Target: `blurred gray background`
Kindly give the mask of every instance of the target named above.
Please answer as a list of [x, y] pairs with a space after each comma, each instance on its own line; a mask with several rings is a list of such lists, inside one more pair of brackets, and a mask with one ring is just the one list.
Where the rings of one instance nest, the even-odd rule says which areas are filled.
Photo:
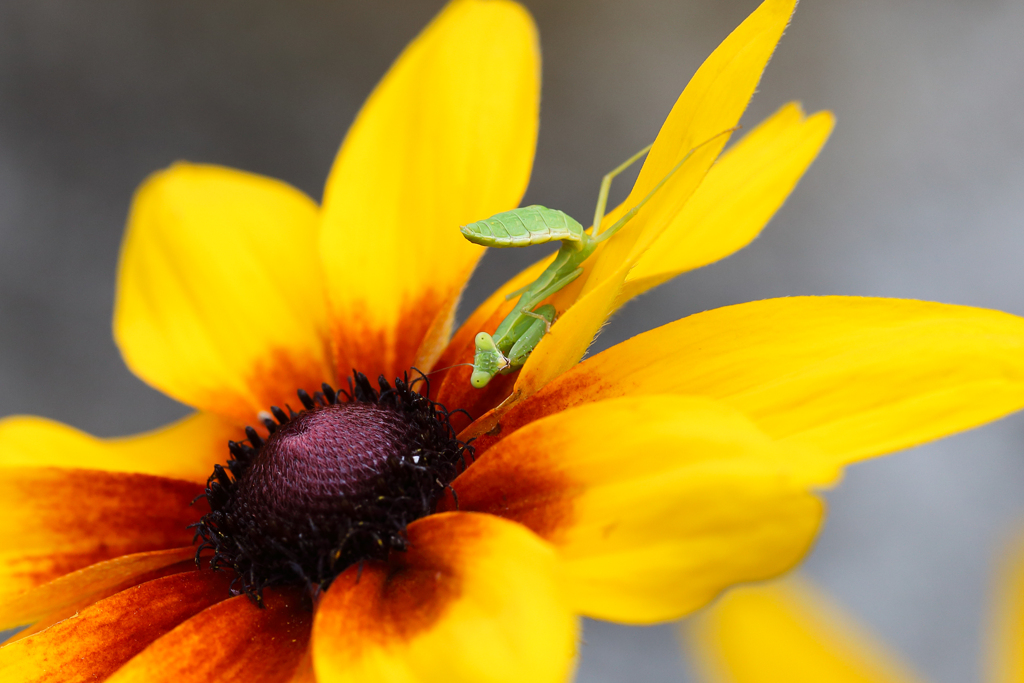
[[[35, 412], [101, 435], [125, 434], [162, 425], [186, 410], [141, 384], [124, 369], [110, 336], [116, 253], [132, 191], [146, 174], [179, 158], [224, 164], [285, 179], [318, 198], [337, 145], [360, 104], [400, 49], [442, 5], [439, 0], [355, 2], [239, 0], [8, 0], [0, 9], [0, 415]], [[790, 99], [837, 112], [836, 134], [792, 198], [753, 245], [727, 260], [688, 275], [631, 304], [606, 330], [601, 347], [696, 311], [755, 299], [796, 294], [857, 294], [929, 299], [1024, 312], [1024, 41], [1024, 4], [1017, 0], [803, 0], [744, 122], [753, 124]], [[1024, 418], [1019, 416], [936, 444], [850, 468], [842, 486], [828, 495], [832, 513], [806, 570], [936, 683], [979, 681], [985, 605], [992, 558], [1003, 542], [1024, 526]], [[538, 157], [527, 200], [589, 216], [601, 174], [653, 138], [670, 106], [701, 61], [757, 5], [756, 0], [527, 0], [540, 28], [544, 53], [544, 92]], [[579, 681], [688, 681], [670, 626], [639, 629], [588, 622]], [[470, 289], [469, 306], [535, 254], [491, 254]]]

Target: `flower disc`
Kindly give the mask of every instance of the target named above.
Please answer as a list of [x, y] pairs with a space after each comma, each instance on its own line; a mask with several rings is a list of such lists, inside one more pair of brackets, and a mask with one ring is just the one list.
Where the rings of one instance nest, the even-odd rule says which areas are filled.
[[270, 584], [299, 583], [324, 589], [337, 574], [356, 561], [386, 558], [389, 552], [405, 550], [405, 526], [432, 512], [435, 502], [462, 466], [466, 447], [456, 439], [446, 411], [399, 380], [393, 388], [381, 377], [379, 392], [362, 375], [356, 373], [347, 401], [328, 387], [314, 399], [300, 391], [306, 410], [288, 415], [276, 407], [271, 410], [279, 421], [264, 420], [270, 434], [265, 440], [248, 427], [249, 444], [232, 442], [228, 470], [216, 465], [206, 492], [212, 510], [197, 526], [205, 548], [215, 549], [211, 566], [233, 568], [247, 593], [258, 600], [261, 589]]

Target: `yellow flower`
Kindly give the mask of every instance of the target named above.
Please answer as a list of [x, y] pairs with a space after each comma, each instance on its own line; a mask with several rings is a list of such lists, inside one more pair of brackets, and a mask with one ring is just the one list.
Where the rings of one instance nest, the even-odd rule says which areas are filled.
[[[704, 683], [818, 683], [922, 683], [922, 678], [808, 580], [792, 578], [766, 585], [733, 589], [706, 611], [687, 621], [682, 629], [683, 642]], [[994, 587], [987, 631], [987, 677], [988, 683], [1019, 683], [1024, 680], [1024, 545], [1018, 541], [1016, 548], [1003, 559]]]
[[[577, 614], [640, 624], [682, 617], [733, 583], [774, 576], [799, 561], [816, 533], [824, 508], [814, 490], [835, 483], [843, 465], [926, 441], [997, 418], [1024, 405], [1024, 320], [1003, 313], [921, 302], [830, 297], [762, 301], [693, 315], [579, 362], [600, 327], [618, 305], [667, 279], [720, 258], [748, 244], [782, 203], [829, 135], [833, 119], [788, 105], [723, 153], [724, 131], [736, 125], [793, 10], [795, 0], [768, 0], [728, 37], [694, 76], [667, 119], [628, 199], [606, 219], [615, 220], [690, 150], [705, 142], [629, 225], [595, 254], [582, 277], [553, 299], [560, 316], [519, 373], [500, 377], [481, 392], [471, 388], [466, 367], [443, 369], [472, 358], [474, 334], [494, 327], [511, 305], [504, 296], [530, 281], [539, 264], [505, 285], [450, 333], [459, 295], [483, 250], [463, 240], [457, 226], [518, 205], [528, 180], [536, 138], [539, 67], [534, 27], [525, 10], [509, 1], [455, 0], [405, 51], [367, 102], [342, 144], [320, 205], [281, 182], [219, 167], [178, 164], [147, 179], [134, 199], [121, 259], [113, 333], [131, 370], [159, 390], [198, 409], [194, 415], [154, 433], [104, 441], [38, 418], [11, 418], [0, 424], [0, 628], [33, 623], [0, 650], [3, 681], [71, 680], [154, 681], [557, 681], [569, 675], [575, 650]], [[191, 523], [224, 571], [196, 570]], [[432, 403], [400, 379], [415, 366], [429, 374]]]

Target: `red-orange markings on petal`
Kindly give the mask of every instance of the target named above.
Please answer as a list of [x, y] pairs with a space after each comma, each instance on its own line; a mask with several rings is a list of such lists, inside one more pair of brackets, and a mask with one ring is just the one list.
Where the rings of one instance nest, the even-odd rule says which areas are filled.
[[125, 683], [129, 681], [178, 683], [216, 681], [223, 683], [258, 681], [262, 683], [285, 683], [295, 672], [306, 649], [311, 629], [312, 613], [300, 589], [266, 589], [263, 594], [265, 609], [260, 609], [244, 594], [211, 606], [153, 642], [108, 680], [112, 683]]
[[[448, 604], [460, 596], [462, 560], [458, 553], [464, 546], [473, 546], [474, 534], [479, 533], [471, 518], [457, 525], [438, 524], [436, 517], [427, 517], [408, 526], [409, 549], [403, 553], [394, 553], [390, 562], [368, 562], [350, 567], [334, 581], [318, 607], [315, 629], [330, 639], [331, 647], [357, 653], [368, 643], [384, 645], [392, 641], [407, 641], [431, 627], [443, 614]], [[452, 538], [452, 530], [458, 527], [458, 538]]]
[[0, 521], [0, 595], [11, 595], [90, 565], [127, 554], [184, 547], [191, 544], [193, 533], [186, 527], [197, 520], [208, 510], [204, 500], [191, 504], [205, 489], [199, 484], [146, 475], [84, 470], [69, 470], [53, 468], [12, 468], [4, 470], [0, 482], [0, 499], [4, 506]]
[[305, 651], [302, 655], [292, 675], [288, 680], [288, 683], [317, 683], [317, 681], [313, 665], [312, 652], [311, 646], [307, 645]]
[[439, 402], [450, 411], [460, 409], [467, 413], [457, 413], [451, 416], [451, 424], [457, 433], [469, 428], [474, 418], [478, 418], [486, 414], [510, 396], [520, 373], [516, 372], [504, 375], [497, 375], [482, 389], [475, 389], [470, 383], [471, 368], [458, 368], [459, 372], [449, 376], [453, 381]]
[[415, 300], [403, 302], [400, 309], [401, 333], [391, 340], [386, 330], [380, 327], [362, 302], [351, 302], [351, 309], [344, 320], [334, 320], [332, 338], [335, 343], [335, 365], [340, 379], [349, 376], [356, 370], [375, 380], [382, 375], [390, 382], [406, 373], [415, 362], [422, 343], [430, 332], [436, 312], [435, 296], [444, 296], [446, 292], [423, 291]]
[[257, 368], [250, 380], [260, 400], [261, 410], [266, 410], [272, 405], [281, 406], [285, 403], [297, 401], [296, 391], [301, 387], [311, 392], [319, 389], [322, 383], [327, 382], [335, 386], [338, 379], [334, 376], [324, 376], [323, 369], [313, 358], [298, 358], [284, 350], [276, 349], [267, 353], [265, 363]]
[[60, 577], [48, 583], [5, 600], [0, 606], [0, 629], [8, 628], [37, 621], [49, 614], [60, 611], [83, 601], [94, 602], [109, 591], [138, 583], [138, 577], [190, 559], [195, 556], [195, 547], [190, 546], [173, 549], [132, 554], [95, 564]]
[[[239, 403], [232, 392], [228, 392], [221, 396], [210, 396], [206, 403], [219, 407], [222, 414], [230, 415], [239, 425], [251, 425], [259, 427], [257, 415], [273, 406], [283, 407], [288, 403], [297, 409], [301, 409], [296, 393], [299, 388], [311, 393], [319, 391], [323, 382], [336, 386], [338, 382], [337, 372], [325, 376], [322, 366], [313, 358], [302, 357], [282, 349], [273, 349], [268, 351], [252, 370], [246, 381], [253, 397], [248, 404]], [[223, 449], [227, 452], [226, 442]]]
[[225, 573], [192, 571], [163, 578], [133, 587], [99, 602], [43, 631], [0, 648], [0, 678], [7, 683], [65, 683], [69, 681], [103, 680], [149, 644], [185, 620], [212, 605], [229, 597], [228, 588], [230, 577]]
[[425, 332], [413, 362], [412, 366], [424, 371], [435, 366], [442, 367], [437, 364], [438, 359], [444, 354], [451, 337], [457, 308], [463, 291], [471, 276], [476, 264], [475, 260], [457, 280], [464, 283], [463, 287], [450, 290], [446, 298], [441, 304], [430, 325]]
[[96, 603], [137, 585], [175, 574], [196, 571], [195, 557], [134, 576], [115, 586], [107, 587], [100, 591], [87, 594], [60, 608], [47, 613], [30, 626], [19, 631], [2, 644], [13, 642], [42, 631], [57, 623], [73, 616]]
[[388, 562], [365, 563], [361, 577], [357, 566], [350, 569], [331, 586], [318, 607], [315, 619], [312, 652], [317, 679], [324, 683], [411, 683], [423, 681], [514, 683], [518, 681], [558, 683], [569, 678], [577, 631], [574, 617], [561, 595], [554, 549], [522, 526], [491, 515], [458, 512], [429, 515], [416, 521], [408, 527], [409, 551], [393, 554]]
[[[500, 464], [488, 459], [486, 468], [471, 467], [452, 482], [457, 501], [449, 490], [438, 504], [438, 510], [458, 510], [487, 513], [519, 522], [543, 538], [550, 539], [555, 532], [571, 523], [574, 496], [582, 487], [556, 468], [548, 466], [549, 459], [555, 456], [551, 453], [544, 453], [533, 444], [525, 440], [519, 440], [502, 450]], [[500, 468], [500, 476], [494, 476], [495, 467]]]
[[[505, 411], [494, 410], [480, 417], [460, 438], [475, 438], [473, 443], [477, 458], [495, 444], [524, 426], [542, 418], [568, 409], [577, 405], [620, 395], [627, 395], [626, 391], [616, 391], [613, 382], [605, 382], [601, 374], [596, 372], [589, 372], [585, 362], [563, 375], [536, 394], [511, 406]], [[486, 431], [475, 431], [477, 424]]]

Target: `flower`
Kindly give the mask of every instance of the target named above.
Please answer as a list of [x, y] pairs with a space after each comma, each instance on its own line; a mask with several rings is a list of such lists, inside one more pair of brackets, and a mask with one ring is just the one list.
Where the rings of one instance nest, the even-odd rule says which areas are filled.
[[[757, 683], [771, 681], [813, 681], [899, 683], [918, 683], [925, 680], [806, 578], [791, 578], [761, 586], [739, 588], [728, 592], [714, 606], [685, 622], [682, 632], [683, 643], [705, 683]], [[996, 578], [987, 628], [987, 677], [991, 683], [1007, 683], [1024, 678], [1024, 546], [1020, 539], [1003, 556]]]
[[[511, 307], [504, 296], [532, 280], [541, 263], [504, 285], [451, 335], [456, 302], [482, 250], [462, 239], [457, 226], [517, 206], [527, 184], [537, 131], [538, 59], [533, 23], [521, 6], [500, 0], [455, 0], [405, 51], [356, 117], [329, 176], [322, 206], [282, 182], [219, 167], [178, 164], [147, 179], [134, 198], [120, 264], [113, 333], [131, 370], [151, 385], [198, 411], [161, 431], [104, 441], [38, 418], [10, 418], [0, 425], [1, 505], [0, 628], [33, 623], [0, 649], [4, 680], [335, 680], [560, 681], [572, 670], [578, 614], [637, 624], [675, 618], [694, 610], [730, 584], [777, 575], [798, 561], [814, 537], [824, 511], [815, 490], [835, 483], [843, 466], [992, 420], [1024, 405], [1024, 320], [1003, 313], [923, 302], [829, 297], [761, 301], [690, 316], [579, 362], [600, 326], [626, 300], [670, 278], [730, 254], [754, 238], [807, 169], [832, 129], [828, 112], [807, 117], [790, 103], [719, 157], [793, 11], [795, 0], [766, 0], [707, 60], [675, 103], [627, 201], [605, 219], [616, 220], [692, 149], [694, 153], [628, 226], [594, 253], [581, 277], [551, 300], [560, 315], [518, 374], [502, 376], [479, 392], [468, 381], [474, 335], [495, 326]], [[191, 524], [225, 572], [195, 568]], [[428, 374], [430, 397], [418, 395], [414, 367]]]

